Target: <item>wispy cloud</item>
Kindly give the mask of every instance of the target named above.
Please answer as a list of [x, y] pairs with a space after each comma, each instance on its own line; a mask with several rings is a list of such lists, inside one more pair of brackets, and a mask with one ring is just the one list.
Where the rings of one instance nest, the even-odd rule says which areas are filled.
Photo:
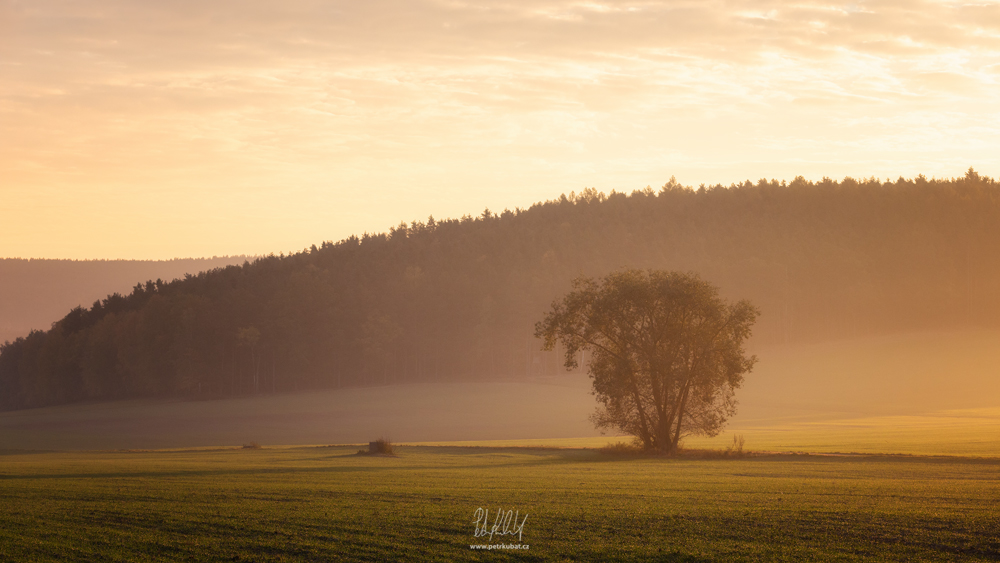
[[[577, 2], [573, 1], [250, 1], [0, 0], [0, 176], [8, 201], [22, 209], [25, 222], [58, 224], [85, 231], [82, 216], [103, 213], [113, 219], [105, 229], [78, 241], [82, 255], [211, 254], [288, 249], [433, 213], [457, 215], [485, 206], [523, 205], [586, 185], [607, 189], [634, 189], [676, 175], [685, 182], [727, 182], [764, 176], [957, 174], [971, 164], [987, 173], [1000, 174], [1000, 2], [895, 1], [850, 3], [754, 1]], [[66, 242], [25, 234], [25, 223], [0, 225], [0, 254], [59, 254]], [[121, 242], [131, 217], [165, 229], [186, 224], [192, 234], [184, 243], [134, 239], [132, 246]]]

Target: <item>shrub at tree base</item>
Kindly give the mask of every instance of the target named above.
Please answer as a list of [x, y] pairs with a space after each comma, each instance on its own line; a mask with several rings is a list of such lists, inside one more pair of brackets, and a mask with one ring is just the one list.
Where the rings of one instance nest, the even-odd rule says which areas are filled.
[[641, 454], [643, 453], [642, 444], [636, 441], [631, 443], [628, 443], [619, 441], [600, 448], [600, 453], [606, 455], [620, 457], [629, 457]]

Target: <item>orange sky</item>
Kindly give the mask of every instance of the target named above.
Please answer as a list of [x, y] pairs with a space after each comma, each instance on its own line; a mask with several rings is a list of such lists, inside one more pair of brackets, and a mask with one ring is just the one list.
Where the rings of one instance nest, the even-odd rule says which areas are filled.
[[585, 187], [624, 191], [662, 185], [673, 174], [684, 184], [728, 183], [763, 177], [960, 176], [971, 165], [984, 175], [1000, 176], [1000, 2], [911, 2], [643, 1], [638, 2], [365, 0], [162, 0], [0, 0], [0, 257], [155, 258], [284, 252], [429, 216], [450, 217], [529, 204]]

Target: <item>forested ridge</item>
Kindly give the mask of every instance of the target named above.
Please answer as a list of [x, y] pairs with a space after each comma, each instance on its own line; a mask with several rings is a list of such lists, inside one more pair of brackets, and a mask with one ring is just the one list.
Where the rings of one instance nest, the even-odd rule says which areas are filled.
[[0, 258], [0, 343], [28, 334], [31, 329], [49, 327], [54, 319], [61, 318], [70, 309], [79, 304], [85, 304], [114, 292], [128, 292], [137, 280], [164, 278], [168, 280], [183, 276], [187, 272], [195, 272], [244, 262], [247, 256], [218, 256], [210, 258], [177, 258], [169, 260], [84, 260]]
[[0, 408], [12, 409], [78, 401], [153, 396], [215, 397], [280, 392], [296, 389], [521, 376], [560, 370], [558, 352], [544, 354], [532, 336], [535, 322], [577, 275], [600, 276], [622, 267], [692, 271], [721, 288], [724, 297], [749, 299], [763, 311], [754, 332], [754, 341], [767, 344], [918, 330], [1000, 325], [1000, 184], [971, 170], [963, 178], [878, 180], [764, 181], [691, 189], [672, 180], [660, 189], [603, 195], [592, 188], [521, 210], [399, 225], [388, 232], [328, 242], [291, 255], [266, 257], [173, 280], [139, 283], [129, 295], [113, 294], [87, 308], [76, 307], [47, 331], [36, 331], [0, 346]]

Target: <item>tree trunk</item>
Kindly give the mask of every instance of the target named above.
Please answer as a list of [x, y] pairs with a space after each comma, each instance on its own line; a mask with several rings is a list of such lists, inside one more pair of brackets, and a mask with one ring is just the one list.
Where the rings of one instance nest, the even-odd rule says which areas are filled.
[[679, 441], [683, 418], [683, 414], [686, 407], [686, 403], [690, 388], [686, 383], [682, 396], [680, 404], [675, 415], [675, 429], [674, 434], [670, 441], [669, 449], [667, 453], [673, 454], [677, 449]]

